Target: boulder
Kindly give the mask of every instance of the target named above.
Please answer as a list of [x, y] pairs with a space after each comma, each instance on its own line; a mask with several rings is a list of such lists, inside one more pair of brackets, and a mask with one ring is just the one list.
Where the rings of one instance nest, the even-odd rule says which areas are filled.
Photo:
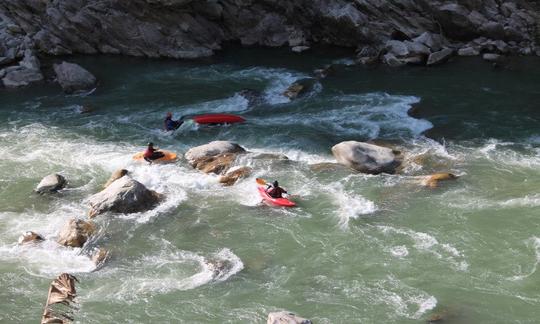
[[451, 173], [438, 173], [427, 176], [423, 182], [424, 185], [429, 187], [431, 188], [437, 188], [440, 181], [454, 180], [458, 178], [457, 176]]
[[391, 173], [389, 174], [395, 173], [397, 168], [401, 165], [401, 161], [398, 156], [397, 152], [391, 149], [363, 142], [349, 141], [344, 141], [332, 147], [332, 152], [338, 163], [344, 165], [361, 172], [370, 174]]
[[193, 165], [195, 168], [207, 174], [212, 173], [217, 174], [221, 174], [227, 171], [232, 165], [236, 159], [236, 154], [230, 153], [227, 153], [214, 156], [207, 156], [197, 159]]
[[453, 50], [449, 48], [445, 48], [437, 52], [430, 54], [428, 58], [427, 65], [430, 66], [444, 63], [445, 62], [453, 55]]
[[407, 63], [397, 58], [394, 54], [390, 53], [388, 53], [383, 56], [383, 62], [388, 65], [392, 67], [398, 67], [403, 66]]
[[91, 208], [89, 216], [92, 217], [105, 212], [110, 211], [118, 213], [132, 213], [145, 211], [153, 208], [162, 200], [163, 195], [151, 190], [147, 189], [144, 185], [128, 176], [124, 176], [112, 182], [107, 188], [92, 196], [88, 200]]
[[224, 175], [219, 178], [219, 182], [221, 183], [225, 186], [230, 186], [236, 183], [239, 179], [244, 178], [250, 175], [252, 171], [252, 169], [248, 167], [244, 166], [242, 167], [241, 167], [230, 170]]
[[292, 84], [284, 91], [283, 95], [288, 98], [292, 100], [302, 96], [308, 93], [312, 90], [316, 82], [316, 79], [312, 78], [304, 78], [306, 79], [301, 79], [296, 81]]
[[424, 32], [419, 36], [413, 39], [414, 42], [423, 44], [435, 52], [441, 50], [442, 48], [442, 43], [443, 39], [441, 35], [428, 32]]
[[45, 193], [51, 192], [55, 192], [62, 189], [66, 186], [67, 182], [65, 178], [61, 175], [57, 174], [50, 174], [45, 177], [40, 181], [35, 190], [35, 192], [42, 194]]
[[33, 243], [37, 243], [43, 241], [44, 239], [41, 235], [31, 231], [28, 231], [19, 237], [18, 242], [20, 244]]
[[275, 312], [271, 313], [268, 315], [267, 324], [312, 324], [312, 321], [298, 316], [293, 313], [284, 311], [279, 311], [281, 312]]
[[486, 61], [491, 62], [495, 64], [503, 64], [506, 62], [506, 58], [503, 56], [498, 54], [492, 53], [484, 53], [482, 56], [482, 58]]
[[327, 77], [329, 75], [335, 72], [335, 68], [334, 65], [328, 65], [324, 67], [319, 69], [315, 69], [313, 72], [313, 73], [317, 79], [323, 79]]
[[197, 161], [204, 157], [210, 157], [228, 153], [234, 154], [245, 153], [245, 149], [239, 145], [235, 143], [227, 141], [212, 141], [210, 143], [192, 148], [185, 153], [185, 157], [188, 162], [191, 165], [195, 167]]
[[14, 88], [26, 86], [32, 83], [38, 82], [43, 80], [43, 76], [39, 70], [36, 70], [24, 68], [19, 68], [10, 71], [6, 73], [2, 80], [3, 85], [7, 88]]
[[300, 53], [310, 49], [310, 47], [308, 46], [295, 46], [291, 48], [292, 51], [296, 53]]
[[63, 62], [60, 64], [54, 64], [53, 68], [56, 74], [56, 79], [60, 84], [65, 93], [73, 93], [79, 91], [92, 90], [96, 85], [97, 81], [95, 77], [88, 71], [82, 67], [73, 63]]
[[119, 169], [115, 171], [114, 171], [108, 180], [103, 187], [106, 188], [112, 183], [116, 180], [128, 174], [128, 170], [124, 169]]
[[82, 247], [91, 235], [95, 232], [96, 228], [94, 223], [86, 221], [79, 219], [72, 218], [63, 226], [58, 235], [57, 242], [62, 245], [72, 247]]
[[109, 251], [99, 248], [95, 248], [91, 256], [91, 259], [93, 263], [97, 266], [102, 264], [105, 262], [109, 255]]

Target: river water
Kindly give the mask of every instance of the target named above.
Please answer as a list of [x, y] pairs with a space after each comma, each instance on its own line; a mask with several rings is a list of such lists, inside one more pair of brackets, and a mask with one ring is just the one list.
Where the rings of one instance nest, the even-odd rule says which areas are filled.
[[[456, 60], [440, 67], [391, 69], [348, 66], [347, 53], [319, 51], [299, 56], [283, 50], [234, 49], [204, 61], [149, 60], [113, 57], [70, 57], [89, 69], [101, 80], [98, 89], [88, 96], [66, 96], [52, 83], [14, 91], [0, 91], [0, 323], [34, 323], [39, 320], [50, 281], [63, 271], [78, 276], [79, 309], [73, 315], [79, 323], [264, 323], [269, 312], [286, 308], [318, 323], [419, 323], [440, 312], [452, 323], [535, 323], [540, 310], [540, 274], [536, 271], [540, 260], [540, 87], [540, 58], [515, 58], [506, 68], [496, 69], [476, 58]], [[71, 217], [85, 218], [88, 208], [85, 199], [99, 190], [112, 171], [127, 167], [135, 179], [168, 197], [153, 211], [128, 215], [106, 214], [95, 218], [100, 232], [80, 250], [60, 247], [54, 241], [60, 227]], [[255, 169], [252, 176], [227, 189], [218, 184], [217, 177], [196, 172], [183, 160], [173, 165], [147, 165], [134, 163], [130, 158], [150, 140], [162, 148], [182, 153], [191, 147], [215, 140], [231, 140], [254, 152], [285, 154], [290, 160], [245, 158], [240, 162]], [[329, 148], [343, 140], [376, 140], [388, 142], [404, 152], [406, 166], [399, 175], [366, 176], [340, 168], [324, 168], [317, 164], [334, 161]], [[242, 114], [248, 121], [244, 124], [221, 127], [198, 127], [189, 122], [171, 136], [159, 130], [166, 111], [181, 115], [215, 112]], [[278, 179], [282, 185], [297, 196], [298, 208], [284, 209], [261, 205], [254, 178]], [[281, 95], [290, 83], [310, 75], [312, 70], [333, 62], [341, 63], [333, 74], [319, 82], [307, 96], [291, 102]], [[68, 178], [69, 188], [54, 196], [37, 196], [31, 191], [43, 176], [56, 171]], [[432, 190], [421, 185], [421, 176], [436, 172], [453, 172], [461, 177]], [[27, 229], [43, 234], [47, 240], [36, 246], [17, 246], [17, 237]], [[253, 107], [234, 92], [250, 87], [264, 92], [264, 103]], [[88, 257], [94, 247], [109, 249], [112, 257], [98, 270]], [[216, 276], [205, 260], [226, 260], [226, 270]], [[79, 104], [93, 107], [93, 112], [81, 115]], [[406, 113], [413, 106], [415, 119]]]

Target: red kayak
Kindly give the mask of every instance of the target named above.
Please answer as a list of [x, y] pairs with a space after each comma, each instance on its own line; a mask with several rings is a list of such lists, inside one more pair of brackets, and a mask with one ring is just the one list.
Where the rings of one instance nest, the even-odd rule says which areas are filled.
[[203, 115], [195, 116], [192, 118], [196, 123], [201, 124], [222, 124], [226, 123], [229, 124], [234, 123], [243, 122], [246, 120], [242, 117], [237, 115], [229, 114], [207, 114]]
[[278, 206], [288, 207], [292, 207], [296, 206], [296, 204], [290, 200], [285, 198], [273, 198], [268, 194], [263, 186], [258, 186], [258, 190], [260, 194], [264, 201], [270, 204]]

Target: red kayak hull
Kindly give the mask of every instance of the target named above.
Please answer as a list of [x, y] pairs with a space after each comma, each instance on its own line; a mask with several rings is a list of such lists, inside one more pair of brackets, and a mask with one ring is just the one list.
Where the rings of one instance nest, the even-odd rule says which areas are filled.
[[201, 124], [214, 124], [229, 123], [233, 123], [244, 122], [245, 120], [243, 117], [231, 114], [204, 114], [206, 115], [202, 115], [196, 116], [192, 118], [196, 123]]
[[293, 207], [297, 205], [293, 202], [285, 198], [273, 198], [270, 196], [268, 194], [265, 190], [265, 188], [259, 185], [258, 190], [260, 195], [263, 199], [263, 201], [276, 206], [289, 207]]

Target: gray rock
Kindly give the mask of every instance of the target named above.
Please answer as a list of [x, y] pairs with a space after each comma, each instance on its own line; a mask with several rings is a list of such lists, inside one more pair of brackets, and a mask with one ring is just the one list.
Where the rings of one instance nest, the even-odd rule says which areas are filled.
[[312, 321], [298, 316], [293, 313], [284, 311], [279, 311], [281, 312], [275, 312], [269, 313], [267, 321], [267, 324], [312, 324]]
[[498, 54], [492, 53], [484, 53], [482, 56], [482, 58], [486, 61], [496, 63], [505, 63], [506, 59], [504, 56]]
[[39, 70], [28, 69], [17, 66], [17, 68], [12, 70], [6, 69], [6, 73], [2, 80], [5, 87], [10, 88], [14, 88], [26, 86], [32, 83], [39, 82], [43, 80], [43, 76]]
[[66, 186], [67, 182], [65, 178], [61, 175], [57, 174], [50, 174], [45, 177], [40, 181], [35, 190], [35, 192], [42, 194], [45, 193], [51, 192], [55, 192], [62, 189]]
[[431, 52], [429, 48], [427, 46], [420, 42], [403, 41], [406, 46], [411, 56], [426, 55], [426, 56], [430, 54]]
[[461, 56], [477, 56], [481, 53], [475, 48], [470, 46], [469, 47], [465, 47], [458, 50], [458, 55]]
[[453, 54], [453, 50], [449, 48], [445, 48], [440, 51], [432, 53], [429, 57], [427, 63], [428, 67], [429, 66], [445, 63]]
[[115, 181], [121, 178], [129, 173], [129, 171], [125, 169], [119, 169], [115, 171], [114, 171], [108, 180], [103, 187], [105, 188], [107, 187]]
[[112, 182], [106, 189], [90, 197], [88, 200], [91, 210], [89, 214], [92, 217], [105, 212], [110, 211], [118, 213], [132, 213], [145, 211], [153, 208], [163, 199], [163, 195], [151, 190], [147, 189], [144, 185], [128, 176], [124, 176]]
[[392, 174], [396, 172], [396, 168], [400, 166], [401, 162], [396, 153], [391, 149], [363, 142], [349, 141], [342, 142], [332, 147], [332, 152], [338, 163], [344, 165], [361, 172], [371, 174], [388, 173]]
[[385, 47], [388, 53], [394, 55], [392, 56], [399, 57], [406, 56], [409, 54], [409, 50], [407, 45], [403, 42], [395, 40], [390, 40], [386, 42]]
[[55, 64], [53, 67], [56, 74], [57, 81], [59, 82], [64, 92], [69, 93], [93, 89], [96, 85], [97, 80], [92, 74], [85, 69], [78, 65], [73, 63], [63, 62], [60, 64]]
[[383, 62], [388, 65], [392, 67], [397, 67], [404, 66], [406, 63], [403, 61], [399, 59], [394, 55], [392, 53], [388, 53], [383, 56]]
[[227, 141], [214, 141], [207, 144], [195, 147], [190, 149], [185, 153], [185, 157], [188, 162], [193, 166], [194, 166], [196, 162], [202, 158], [208, 157], [212, 157], [229, 153], [231, 154], [246, 153], [245, 149], [239, 145], [235, 143]]
[[292, 51], [298, 53], [300, 53], [310, 49], [310, 47], [308, 46], [295, 46], [291, 48]]

